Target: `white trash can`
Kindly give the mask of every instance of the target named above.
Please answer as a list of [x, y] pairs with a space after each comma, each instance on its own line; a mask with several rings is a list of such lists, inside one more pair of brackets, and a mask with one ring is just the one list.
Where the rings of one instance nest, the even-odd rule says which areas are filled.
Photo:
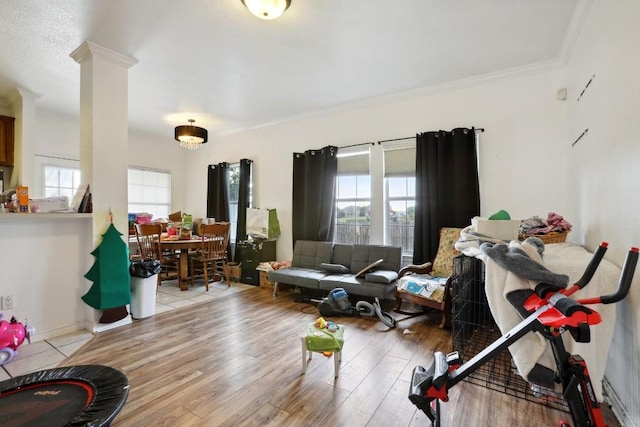
[[131, 297], [130, 309], [132, 317], [135, 319], [141, 319], [149, 317], [155, 314], [157, 283], [157, 276], [155, 274], [147, 278], [143, 278], [132, 276], [130, 281]]

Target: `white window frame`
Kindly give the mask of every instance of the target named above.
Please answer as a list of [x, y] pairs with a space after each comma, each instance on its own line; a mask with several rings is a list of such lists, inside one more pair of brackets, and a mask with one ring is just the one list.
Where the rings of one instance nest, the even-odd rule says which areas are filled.
[[[153, 214], [153, 218], [167, 218], [171, 212], [172, 178], [170, 171], [136, 166], [128, 166], [128, 209], [129, 213], [134, 213], [147, 212]], [[142, 182], [138, 183], [132, 183], [131, 172], [140, 172], [142, 176]], [[138, 189], [134, 187], [139, 187], [141, 194], [145, 193], [139, 200], [136, 200]], [[167, 182], [161, 182], [165, 178]], [[158, 177], [156, 174], [162, 174]], [[165, 207], [160, 209], [157, 207]]]
[[[338, 175], [336, 181], [336, 191], [334, 227], [334, 235], [332, 239], [335, 243], [354, 244], [369, 244], [371, 241], [372, 224], [371, 199], [372, 195], [371, 178], [371, 151], [369, 146], [356, 145], [351, 147], [344, 147], [339, 149], [337, 154], [338, 168]], [[353, 222], [353, 230], [346, 226], [347, 222], [339, 218], [339, 205], [346, 205], [353, 206], [356, 216], [361, 207], [365, 207], [368, 211], [368, 221], [364, 222], [357, 221]], [[355, 195], [341, 196], [341, 187], [340, 180], [343, 178], [355, 179]], [[368, 195], [357, 194], [359, 186], [357, 181], [366, 177], [370, 184], [367, 189]], [[361, 228], [366, 226], [366, 230]], [[353, 237], [347, 239], [348, 236]]]
[[[383, 214], [384, 218], [384, 243], [390, 245], [398, 245], [398, 242], [391, 242], [389, 202], [397, 201], [412, 202], [415, 210], [415, 146], [416, 142], [413, 140], [405, 140], [391, 141], [384, 144], [382, 148], [382, 164], [381, 173], [384, 184], [384, 210]], [[414, 182], [413, 186], [414, 192], [412, 196], [408, 194], [405, 196], [389, 196], [389, 178], [413, 178]], [[405, 244], [400, 244], [403, 248], [403, 257], [405, 260], [413, 257], [413, 238]], [[415, 231], [415, 215], [413, 225]]]
[[[390, 218], [390, 210], [391, 202], [403, 202], [407, 208], [405, 210], [405, 214], [407, 214], [408, 206], [410, 202], [413, 202], [414, 212], [413, 228], [415, 229], [415, 176], [397, 176], [393, 177], [384, 178], [385, 188], [385, 245], [403, 246], [403, 256], [413, 256], [413, 239], [407, 239], [406, 244], [400, 244], [396, 241], [391, 241], [391, 235], [390, 228], [392, 224], [389, 220]], [[400, 196], [390, 196], [389, 179], [400, 178], [405, 179], [406, 195]], [[413, 187], [414, 191], [412, 196], [409, 193], [409, 179], [414, 179]], [[408, 230], [409, 226], [407, 221], [404, 221], [405, 223], [404, 227]], [[411, 230], [409, 234], [414, 235], [413, 230]]]
[[[35, 188], [30, 189], [30, 198], [46, 197], [46, 182], [45, 167], [51, 167], [61, 169], [71, 169], [80, 171], [80, 163], [78, 159], [66, 158], [61, 156], [41, 154], [36, 154], [35, 157]], [[82, 180], [81, 175], [79, 182], [76, 184], [72, 194], [69, 198], [69, 202], [70, 204], [76, 191]]]

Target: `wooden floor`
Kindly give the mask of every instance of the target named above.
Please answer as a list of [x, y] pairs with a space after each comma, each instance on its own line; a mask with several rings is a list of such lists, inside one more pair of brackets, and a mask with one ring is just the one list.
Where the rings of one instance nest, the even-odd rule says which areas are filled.
[[[339, 378], [333, 379], [333, 360], [315, 353], [305, 376], [301, 374], [301, 333], [320, 315], [313, 305], [294, 302], [295, 294], [284, 293], [274, 299], [268, 291], [254, 288], [212, 301], [158, 315], [100, 334], [61, 365], [102, 364], [122, 370], [130, 380], [130, 392], [126, 404], [113, 423], [114, 427], [137, 426], [429, 426], [427, 417], [413, 406], [407, 397], [412, 368], [419, 364], [427, 366], [434, 351], [451, 351], [450, 331], [437, 329], [437, 319], [423, 316], [401, 321], [395, 329], [389, 329], [376, 318], [344, 317], [330, 319], [346, 325], [345, 341]], [[570, 418], [568, 414], [464, 382], [450, 390], [450, 402], [442, 404], [443, 426], [555, 426], [559, 418]], [[406, 328], [414, 333], [403, 334]]]

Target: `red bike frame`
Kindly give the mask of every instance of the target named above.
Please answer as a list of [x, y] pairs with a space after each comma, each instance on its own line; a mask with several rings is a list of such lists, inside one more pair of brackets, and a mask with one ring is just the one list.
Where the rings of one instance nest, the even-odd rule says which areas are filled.
[[[557, 380], [562, 386], [563, 396], [567, 402], [575, 427], [605, 427], [599, 403], [596, 398], [585, 361], [578, 355], [571, 355], [566, 351], [561, 335], [568, 330], [577, 342], [590, 342], [590, 327], [601, 322], [600, 314], [585, 306], [599, 303], [608, 304], [621, 301], [628, 293], [638, 261], [639, 249], [632, 247], [626, 257], [617, 290], [613, 294], [591, 298], [577, 299], [570, 298], [574, 293], [588, 284], [604, 256], [608, 245], [604, 241], [596, 250], [582, 277], [573, 285], [555, 293], [548, 285], [539, 284], [534, 291], [528, 290], [516, 291], [526, 293], [523, 306], [516, 308], [524, 318], [521, 322], [467, 362], [463, 364], [456, 351], [446, 355], [439, 351], [434, 354], [434, 360], [429, 370], [417, 365], [413, 371], [408, 398], [429, 417], [434, 427], [440, 427], [440, 401], [448, 402], [448, 390], [490, 360], [528, 333], [538, 331], [550, 342], [557, 368]], [[569, 427], [569, 423], [561, 419], [558, 424], [562, 427]]]

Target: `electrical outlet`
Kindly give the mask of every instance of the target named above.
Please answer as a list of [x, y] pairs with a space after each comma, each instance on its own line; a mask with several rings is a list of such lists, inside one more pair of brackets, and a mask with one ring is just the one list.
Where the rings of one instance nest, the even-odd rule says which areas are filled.
[[3, 297], [2, 301], [2, 305], [4, 310], [9, 310], [14, 308], [14, 303], [13, 296], [11, 295], [7, 295]]

